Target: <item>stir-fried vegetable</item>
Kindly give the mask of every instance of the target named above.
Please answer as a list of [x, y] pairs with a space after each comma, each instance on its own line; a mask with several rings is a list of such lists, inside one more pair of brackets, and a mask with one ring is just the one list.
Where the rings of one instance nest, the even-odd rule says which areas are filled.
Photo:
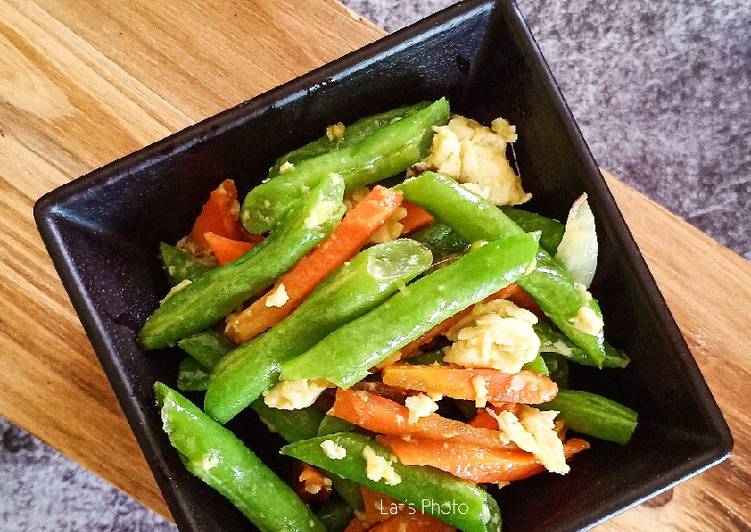
[[371, 247], [358, 255], [314, 291], [298, 309], [271, 330], [240, 346], [223, 359], [213, 371], [203, 407], [211, 416], [224, 423], [232, 418], [276, 382], [282, 364], [311, 348], [333, 330], [378, 306], [400, 287], [426, 269], [431, 263], [430, 252], [417, 242], [402, 239]]
[[172, 445], [178, 452], [188, 470], [227, 498], [249, 519], [262, 530], [275, 531], [284, 529], [292, 531], [325, 531], [323, 524], [287, 485], [283, 482], [251, 451], [230, 431], [215, 422], [189, 401], [162, 383], [156, 383], [154, 387], [161, 413], [163, 425]]
[[[580, 290], [561, 264], [556, 261], [544, 250], [540, 250], [536, 257], [537, 265], [536, 269], [519, 280], [519, 284], [530, 294], [548, 317], [587, 354], [596, 366], [601, 367], [605, 354], [601, 313], [596, 300], [585, 290]], [[450, 226], [470, 242], [494, 240], [505, 236], [523, 233], [522, 229], [493, 204], [466, 189], [449, 178], [430, 172], [425, 172], [418, 176], [407, 180], [397, 188], [403, 191], [406, 198], [424, 207], [440, 220]]]
[[[376, 442], [362, 435], [351, 433], [338, 433], [293, 443], [282, 448], [283, 453], [358, 483], [412, 505], [417, 509], [468, 532], [498, 531], [502, 519], [497, 504], [489, 494], [479, 487], [432, 468], [405, 466], [394, 460], [389, 452]], [[379, 458], [385, 461], [393, 471], [387, 478], [373, 479], [377, 475], [368, 474], [368, 461], [381, 463]], [[340, 459], [330, 458], [320, 446], [325, 440], [330, 440], [345, 450], [345, 456]], [[461, 504], [464, 511], [442, 512], [440, 505], [451, 500], [456, 505]]]
[[[233, 340], [239, 343], [249, 340], [274, 325], [291, 312], [329, 275], [346, 261], [353, 257], [401, 204], [401, 194], [377, 185], [369, 194], [344, 216], [341, 222], [323, 243], [302, 259], [288, 272], [280, 277], [272, 289], [242, 312], [232, 317], [228, 323], [227, 332]], [[271, 300], [283, 290], [283, 298], [279, 301]]]
[[328, 235], [343, 214], [344, 208], [342, 203], [344, 183], [340, 177], [333, 176], [322, 181], [320, 185], [311, 191], [298, 208], [291, 211], [274, 233], [238, 260], [209, 271], [184, 288], [165, 300], [146, 322], [139, 334], [140, 344], [147, 349], [157, 349], [173, 345], [180, 339], [205, 329], [232, 312], [235, 308], [273, 283], [276, 278]]
[[375, 182], [402, 172], [425, 156], [431, 142], [433, 134], [432, 126], [447, 123], [449, 116], [449, 105], [445, 99], [440, 99], [427, 107], [391, 124], [376, 130], [358, 142], [340, 150], [328, 152], [314, 158], [302, 161], [291, 169], [254, 188], [244, 199], [241, 218], [243, 225], [253, 233], [266, 233], [280, 222], [286, 212], [325, 177], [334, 174], [342, 176], [348, 191]]
[[364, 316], [336, 330], [303, 355], [283, 365], [281, 379], [325, 379], [343, 388], [350, 387], [367, 376], [369, 369], [383, 361], [394, 352], [447, 318], [517, 280], [529, 268], [537, 248], [537, 242], [529, 235], [523, 234], [493, 242], [472, 251], [450, 265], [416, 281]]
[[573, 279], [584, 286], [589, 287], [594, 276], [597, 264], [598, 244], [595, 226], [595, 220], [587, 199], [587, 195], [583, 194], [574, 203], [569, 213], [566, 223], [565, 232], [555, 254], [555, 258], [561, 262], [568, 270]]

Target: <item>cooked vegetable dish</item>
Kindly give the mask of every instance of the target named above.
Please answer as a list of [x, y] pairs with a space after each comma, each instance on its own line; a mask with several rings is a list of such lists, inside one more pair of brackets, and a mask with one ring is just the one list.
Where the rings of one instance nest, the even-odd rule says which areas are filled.
[[[165, 432], [188, 470], [232, 502], [259, 530], [500, 531], [501, 509], [485, 487], [506, 485], [546, 472], [564, 476], [590, 446], [588, 437], [626, 445], [638, 424], [636, 411], [589, 391], [568, 389], [569, 377], [578, 364], [606, 370], [626, 367], [630, 359], [605, 340], [603, 314], [589, 290], [597, 265], [598, 246], [594, 216], [584, 194], [574, 202], [565, 223], [517, 207], [532, 197], [506, 154], [518, 137], [515, 128], [501, 117], [486, 125], [451, 112], [443, 97], [366, 117], [352, 124], [332, 124], [319, 139], [279, 157], [262, 183], [249, 191], [240, 205], [234, 181], [226, 180], [211, 193], [189, 234], [175, 245], [161, 244], [160, 256], [172, 287], [139, 332], [140, 345], [149, 350], [177, 346], [185, 353], [176, 377], [176, 390], [158, 381], [155, 390]], [[281, 479], [225, 425], [248, 407], [288, 444], [279, 451], [294, 463], [292, 478]], [[202, 408], [179, 392], [205, 392]]]

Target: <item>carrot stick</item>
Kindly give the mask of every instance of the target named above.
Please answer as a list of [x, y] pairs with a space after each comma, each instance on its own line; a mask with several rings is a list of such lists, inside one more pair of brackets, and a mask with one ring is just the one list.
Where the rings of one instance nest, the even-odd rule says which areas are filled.
[[326, 477], [317, 469], [307, 464], [302, 464], [300, 472], [295, 481], [295, 490], [301, 498], [307, 502], [324, 502], [328, 500], [331, 492], [331, 480]]
[[[342, 264], [356, 254], [399, 206], [402, 199], [402, 193], [376, 185], [371, 192], [350, 211], [346, 215], [326, 240], [300, 261], [288, 272], [279, 278], [275, 286], [267, 293], [231, 320], [228, 324], [226, 331], [230, 338], [237, 343], [246, 341], [256, 336], [280, 321], [290, 313], [314, 290], [317, 285]], [[280, 306], [270, 305], [268, 301], [269, 296], [279, 290], [282, 284], [288, 298]]]
[[234, 240], [248, 240], [248, 235], [242, 226], [239, 220], [240, 207], [237, 198], [237, 190], [233, 181], [228, 179], [220, 184], [218, 188], [212, 191], [200, 214], [195, 221], [189, 238], [198, 252], [209, 250], [209, 244], [204, 237], [204, 233], [211, 233]]
[[[378, 436], [376, 441], [390, 448], [403, 465], [430, 465], [464, 479], [479, 483], [504, 483], [524, 479], [544, 471], [544, 467], [536, 461], [532, 454], [519, 450], [499, 450], [461, 443], [448, 443], [437, 440], [425, 440], [413, 439], [407, 442], [401, 438], [390, 436]], [[589, 442], [579, 439], [570, 439], [564, 443], [564, 453], [567, 459], [579, 452], [589, 448]]]
[[375, 491], [365, 486], [360, 486], [360, 489], [363, 501], [363, 510], [359, 518], [370, 526], [376, 523], [382, 522], [392, 517], [392, 509], [397, 508], [400, 503], [388, 496]]
[[220, 265], [233, 261], [246, 253], [256, 245], [256, 242], [251, 242], [235, 240], [210, 232], [206, 232], [203, 236], [209, 247]]
[[[498, 430], [498, 421], [489, 414], [486, 408], [479, 408], [474, 418], [468, 422], [471, 426], [479, 428], [486, 428], [492, 430]], [[492, 408], [497, 413], [503, 410], [508, 410], [515, 414], [517, 411], [517, 403], [503, 403], [496, 405], [490, 405], [489, 408]]]
[[407, 211], [407, 215], [398, 222], [403, 225], [402, 234], [408, 234], [433, 222], [434, 219], [430, 213], [421, 207], [409, 201], [403, 201], [401, 206]]
[[454, 527], [442, 522], [435, 518], [418, 512], [411, 514], [408, 512], [403, 512], [370, 529], [371, 532], [450, 532], [457, 531]]
[[354, 517], [347, 526], [344, 530], [344, 532], [367, 532], [369, 529], [368, 525], [367, 525], [357, 517]]
[[[424, 334], [416, 340], [408, 344], [400, 350], [402, 355], [402, 359], [407, 358], [411, 355], [417, 353], [422, 346], [444, 334], [472, 311], [473, 307], [469, 307], [440, 323]], [[497, 299], [510, 299], [511, 296], [522, 289], [515, 284], [511, 284], [486, 298], [483, 303]]]
[[485, 399], [492, 403], [505, 403], [539, 404], [552, 400], [557, 394], [557, 384], [548, 377], [525, 370], [515, 374], [509, 374], [493, 369], [474, 369], [435, 365], [425, 366], [413, 366], [400, 364], [386, 367], [381, 374], [383, 382], [389, 385], [424, 392], [431, 395], [440, 394], [456, 399], [476, 400], [478, 388], [476, 377], [480, 377], [484, 381]]
[[501, 443], [501, 434], [496, 423], [495, 430], [473, 427], [465, 423], [433, 414], [419, 418], [415, 424], [408, 423], [409, 411], [406, 407], [388, 399], [362, 391], [338, 389], [335, 402], [329, 414], [343, 419], [373, 432], [393, 436], [402, 436], [420, 438], [436, 438], [446, 442], [463, 442], [488, 448], [502, 449], [516, 446], [512, 444]]

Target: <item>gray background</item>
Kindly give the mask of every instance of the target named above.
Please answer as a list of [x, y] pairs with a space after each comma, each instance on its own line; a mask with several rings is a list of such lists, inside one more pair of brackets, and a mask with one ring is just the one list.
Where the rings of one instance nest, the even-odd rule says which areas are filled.
[[[553, 1], [521, 0], [520, 4], [598, 162], [641, 191], [745, 257], [751, 259], [751, 46], [751, 3], [747, 0], [678, 1], [670, 0], [613, 2], [592, 0]], [[0, 417], [0, 530], [166, 530], [174, 527], [88, 471]], [[424, 0], [408, 7], [396, 0], [344, 0], [346, 5], [391, 32], [452, 3], [439, 0]]]

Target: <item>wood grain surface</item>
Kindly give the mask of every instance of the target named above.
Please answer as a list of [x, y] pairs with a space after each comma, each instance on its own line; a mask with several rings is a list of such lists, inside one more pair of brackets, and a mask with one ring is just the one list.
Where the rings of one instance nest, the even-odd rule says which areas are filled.
[[[82, 0], [0, 1], [0, 280], [0, 414], [20, 425], [156, 511], [170, 515], [47, 255], [32, 220], [32, 204], [44, 193], [91, 170], [381, 37], [383, 32], [331, 0], [177, 2]], [[736, 442], [733, 456], [720, 466], [676, 488], [672, 494], [629, 511], [600, 528], [624, 530], [748, 530], [751, 519], [751, 411], [748, 309], [751, 305], [751, 265], [611, 176], [607, 180], [645, 257], [733, 431]]]

